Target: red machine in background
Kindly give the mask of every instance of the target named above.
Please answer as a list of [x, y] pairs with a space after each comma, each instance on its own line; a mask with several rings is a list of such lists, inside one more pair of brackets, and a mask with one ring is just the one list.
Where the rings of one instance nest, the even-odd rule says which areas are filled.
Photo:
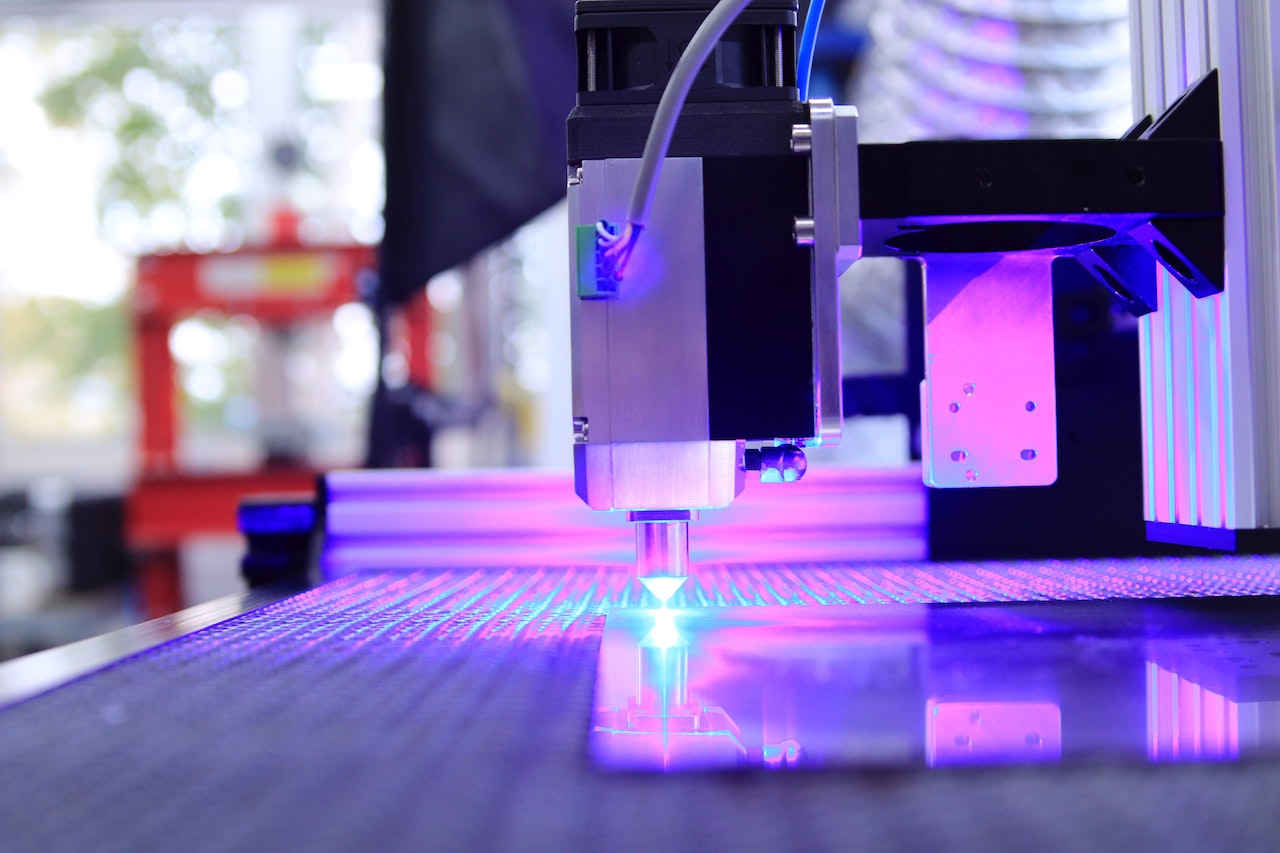
[[[199, 534], [235, 534], [238, 502], [248, 494], [313, 492], [316, 473], [305, 459], [277, 458], [271, 453], [258, 469], [202, 472], [183, 470], [178, 451], [182, 427], [177, 368], [170, 344], [170, 332], [177, 323], [202, 311], [214, 310], [227, 316], [248, 315], [264, 329], [286, 329], [298, 323], [333, 314], [340, 306], [360, 300], [360, 280], [376, 271], [376, 249], [357, 245], [302, 245], [296, 238], [295, 221], [284, 221], [276, 231], [283, 236], [264, 246], [211, 254], [181, 253], [149, 255], [140, 259], [133, 308], [140, 415], [138, 476], [127, 502], [125, 536], [133, 556], [140, 608], [145, 619], [167, 614], [184, 606], [177, 555], [183, 539]], [[425, 300], [414, 300], [409, 327], [424, 336], [427, 322]], [[410, 362], [419, 381], [428, 381], [424, 351], [420, 345]]]

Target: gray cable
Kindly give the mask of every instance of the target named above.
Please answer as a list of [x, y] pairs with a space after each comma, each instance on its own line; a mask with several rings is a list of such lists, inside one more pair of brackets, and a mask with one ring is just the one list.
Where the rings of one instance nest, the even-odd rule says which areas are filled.
[[678, 62], [661, 96], [643, 151], [639, 170], [628, 210], [628, 220], [630, 224], [641, 227], [645, 224], [654, 195], [660, 166], [667, 154], [677, 121], [694, 79], [724, 33], [751, 0], [720, 0], [697, 30]]

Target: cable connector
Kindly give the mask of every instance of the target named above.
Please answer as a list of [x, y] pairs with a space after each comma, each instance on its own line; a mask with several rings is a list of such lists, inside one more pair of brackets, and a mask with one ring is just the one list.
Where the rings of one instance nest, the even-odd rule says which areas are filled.
[[619, 228], [602, 220], [592, 225], [577, 225], [575, 230], [577, 273], [577, 295], [583, 299], [604, 299], [615, 298], [618, 294], [618, 286], [621, 280], [621, 266], [611, 251], [620, 239]]

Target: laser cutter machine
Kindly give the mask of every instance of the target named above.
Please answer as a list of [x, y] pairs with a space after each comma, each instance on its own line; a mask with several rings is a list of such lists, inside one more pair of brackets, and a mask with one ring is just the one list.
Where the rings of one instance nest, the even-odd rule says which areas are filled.
[[[624, 511], [636, 522], [640, 574], [680, 577], [687, 571], [688, 524], [701, 510], [726, 506], [742, 491], [748, 471], [767, 481], [794, 481], [806, 471], [806, 451], [840, 442], [842, 405], [838, 276], [863, 255], [919, 259], [925, 268], [925, 379], [921, 387], [923, 478], [935, 489], [1048, 485], [1058, 477], [1051, 268], [1079, 263], [1142, 321], [1146, 514], [1151, 539], [1231, 548], [1273, 545], [1280, 504], [1275, 493], [1275, 358], [1264, 326], [1275, 319], [1274, 202], [1255, 203], [1275, 185], [1269, 106], [1251, 89], [1238, 52], [1220, 72], [1211, 54], [1165, 58], [1141, 21], [1146, 103], [1158, 109], [1117, 140], [942, 141], [859, 145], [855, 108], [802, 99], [794, 54], [795, 2], [722, 3], [705, 19], [707, 3], [578, 2], [579, 94], [568, 124], [571, 237], [575, 269], [573, 320], [574, 464], [577, 494], [594, 509]], [[1172, 99], [1178, 75], [1192, 82]]]
[[[919, 476], [807, 471], [807, 455], [841, 439], [838, 277], [859, 256], [915, 258], [925, 266], [925, 380], [921, 388], [923, 480], [935, 489], [1046, 485], [1059, 475], [1051, 293], [1054, 269], [1076, 264], [1103, 283], [1139, 322], [1146, 529], [1150, 538], [1244, 552], [1272, 550], [1280, 523], [1280, 254], [1271, 8], [1251, 0], [1131, 3], [1134, 83], [1144, 118], [1119, 140], [859, 142], [855, 109], [807, 98], [795, 0], [578, 0], [578, 104], [568, 119], [574, 481], [518, 473], [338, 472], [323, 477], [318, 501], [247, 503], [241, 511], [250, 594], [0, 667], [0, 847], [24, 849], [633, 849], [752, 848], [1133, 849], [1274, 849], [1280, 770], [1280, 563], [1269, 554], [933, 563], [856, 524], [891, 505], [918, 508]], [[636, 523], [636, 572], [628, 549], [603, 566], [590, 537], [624, 515]], [[690, 526], [696, 540], [736, 543], [735, 559], [689, 564]], [[318, 567], [327, 582], [286, 592], [277, 581]], [[788, 484], [739, 495], [753, 476]], [[1028, 764], [976, 773], [927, 767]], [[739, 771], [669, 776], [681, 767]], [[779, 773], [793, 767], [841, 769], [834, 773]]]

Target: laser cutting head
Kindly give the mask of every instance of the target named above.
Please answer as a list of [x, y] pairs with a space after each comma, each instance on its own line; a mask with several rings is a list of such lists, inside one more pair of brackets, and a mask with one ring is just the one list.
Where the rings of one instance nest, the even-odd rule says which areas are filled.
[[[795, 81], [796, 2], [752, 2], [710, 48], [711, 60], [694, 68], [679, 128], [674, 130], [649, 193], [640, 236], [618, 252], [619, 235], [632, 225], [634, 197], [652, 157], [646, 143], [664, 112], [658, 100], [682, 71], [660, 58], [695, 50], [696, 31], [715, 3], [660, 4], [583, 0], [577, 4], [581, 92], [569, 122], [571, 241], [575, 263], [572, 301], [575, 468], [578, 494], [593, 508], [634, 511], [694, 510], [727, 506], [743, 488], [747, 470], [763, 470], [767, 479], [794, 480], [804, 471], [802, 447], [839, 441], [840, 383], [835, 217], [815, 216], [813, 151], [809, 106], [799, 102]], [[844, 118], [846, 151], [857, 161], [851, 110]], [[829, 159], [835, 156], [834, 114], [829, 131], [819, 130]], [[748, 453], [748, 444], [787, 445], [791, 450]], [[849, 221], [856, 236], [856, 191]]]

